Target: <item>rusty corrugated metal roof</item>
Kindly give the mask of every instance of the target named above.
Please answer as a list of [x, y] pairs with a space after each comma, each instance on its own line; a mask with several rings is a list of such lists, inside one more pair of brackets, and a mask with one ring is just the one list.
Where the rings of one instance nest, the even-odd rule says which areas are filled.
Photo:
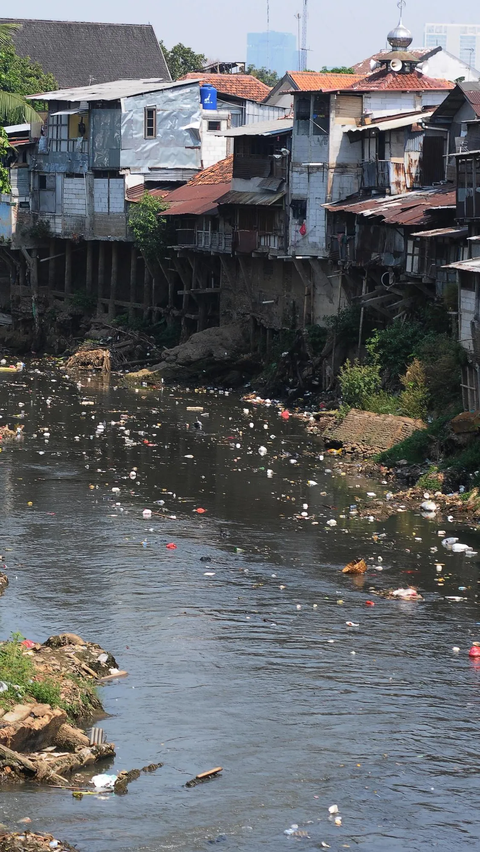
[[387, 224], [416, 225], [429, 224], [428, 212], [435, 208], [452, 207], [456, 202], [456, 189], [449, 186], [439, 189], [434, 189], [408, 193], [401, 195], [375, 197], [367, 199], [353, 198], [348, 201], [339, 202], [323, 205], [329, 212], [345, 212], [369, 218], [381, 218]]
[[458, 239], [468, 235], [468, 227], [447, 227], [445, 228], [440, 228], [412, 233], [411, 236], [429, 239], [441, 236], [447, 236], [456, 239]]
[[287, 194], [283, 191], [274, 193], [270, 192], [248, 192], [230, 191], [218, 199], [218, 204], [234, 204], [243, 205], [266, 206], [272, 206], [283, 198]]
[[196, 185], [187, 184], [169, 193], [168, 200], [169, 207], [162, 215], [170, 216], [187, 215], [200, 215], [215, 211], [218, 205], [219, 198], [229, 191], [231, 184], [231, 180], [223, 183]]

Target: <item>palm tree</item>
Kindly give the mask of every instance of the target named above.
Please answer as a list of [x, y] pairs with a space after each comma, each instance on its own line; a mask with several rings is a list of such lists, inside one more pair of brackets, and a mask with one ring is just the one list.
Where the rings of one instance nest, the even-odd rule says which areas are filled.
[[[31, 123], [41, 121], [40, 117], [33, 107], [28, 103], [22, 95], [3, 91], [0, 91], [0, 123], [3, 125], [23, 123]], [[14, 23], [2, 23], [0, 26], [0, 48], [11, 43], [11, 36], [12, 32], [19, 28], [19, 24]]]

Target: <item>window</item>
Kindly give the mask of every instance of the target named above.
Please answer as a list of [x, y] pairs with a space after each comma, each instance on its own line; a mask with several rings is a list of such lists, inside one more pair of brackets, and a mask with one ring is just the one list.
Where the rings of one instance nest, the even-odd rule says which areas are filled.
[[156, 138], [156, 107], [146, 107], [144, 111], [144, 138]]
[[315, 95], [313, 99], [313, 111], [312, 120], [313, 128], [313, 135], [326, 135], [329, 131], [329, 99], [323, 96]]
[[307, 204], [306, 200], [300, 199], [292, 199], [290, 206], [292, 211], [292, 215], [294, 219], [302, 221], [306, 219], [307, 209]]
[[220, 131], [221, 129], [221, 121], [219, 120], [211, 120], [209, 121], [208, 122], [208, 131]]
[[45, 175], [40, 175], [39, 178], [39, 190], [43, 190], [47, 189], [47, 176]]
[[310, 123], [310, 95], [306, 96], [298, 97], [295, 102], [296, 131], [298, 135], [309, 135]]
[[49, 115], [48, 120], [48, 137], [51, 143], [50, 147], [52, 152], [56, 152], [73, 150], [73, 140], [72, 143], [72, 147], [69, 149], [68, 130], [68, 115]]
[[476, 36], [462, 35], [460, 38], [460, 47], [459, 58], [469, 66], [471, 67], [475, 67], [476, 59]]

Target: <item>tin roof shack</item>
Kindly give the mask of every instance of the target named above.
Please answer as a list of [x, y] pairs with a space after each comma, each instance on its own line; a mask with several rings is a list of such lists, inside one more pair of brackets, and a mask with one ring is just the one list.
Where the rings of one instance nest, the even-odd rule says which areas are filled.
[[[396, 196], [373, 197], [368, 199], [358, 197], [346, 201], [327, 205], [330, 243], [330, 257], [344, 270], [344, 284], [353, 294], [361, 292], [360, 304], [389, 319], [398, 318], [421, 300], [442, 295], [443, 287], [451, 278], [442, 268], [445, 258], [458, 259], [465, 231], [455, 226], [454, 188], [447, 186]], [[432, 226], [441, 226], [434, 232]]]
[[[358, 84], [332, 92], [294, 93], [295, 115], [292, 151], [290, 247], [291, 253], [321, 257], [327, 256], [324, 204], [346, 198], [362, 190], [398, 193], [429, 183], [443, 180], [445, 176], [444, 160], [445, 144], [443, 131], [425, 129], [424, 122], [433, 111], [411, 110], [411, 106], [421, 105], [423, 92], [445, 95], [445, 81], [429, 81], [432, 87], [438, 83], [438, 90], [428, 87], [424, 90], [425, 81], [420, 74], [405, 74], [409, 82], [402, 80], [401, 73], [384, 70]], [[372, 105], [381, 107], [377, 120], [372, 117]], [[382, 94], [379, 103], [372, 103], [379, 90]], [[409, 91], [416, 85], [417, 93]], [[378, 89], [381, 83], [386, 87]]]
[[380, 118], [355, 128], [344, 128], [352, 142], [362, 140], [362, 162], [361, 189], [367, 191], [386, 192], [396, 195], [424, 186], [431, 186], [445, 180], [445, 156], [447, 152], [446, 131], [439, 128], [430, 128], [428, 122], [434, 111], [422, 111], [395, 115]]
[[233, 157], [231, 156], [201, 172], [185, 185], [169, 193], [167, 197], [168, 208], [163, 215], [170, 219], [176, 232], [177, 244], [172, 247], [169, 262], [161, 265], [169, 283], [167, 300], [157, 301], [156, 306], [164, 313], [180, 317], [182, 326], [182, 338], [186, 339], [190, 334], [220, 324], [219, 309], [221, 274], [224, 252], [228, 255], [232, 253], [232, 228], [219, 213], [218, 199], [231, 189]]
[[[467, 248], [463, 251], [463, 255], [447, 265], [445, 271], [456, 276], [458, 284], [458, 319], [459, 341], [468, 355], [468, 365], [462, 370], [462, 391], [465, 410], [476, 411], [480, 410], [480, 206], [478, 199], [480, 188], [480, 145], [477, 150], [461, 151], [452, 157], [456, 165], [457, 177], [456, 214], [458, 223], [469, 235], [466, 239]], [[465, 147], [469, 144], [478, 144], [478, 123], [474, 121], [467, 134], [462, 137], [462, 143]]]
[[201, 131], [202, 141], [202, 160], [203, 168], [207, 168], [233, 152], [233, 148], [227, 137], [221, 135], [226, 129], [283, 118], [288, 111], [282, 107], [263, 103], [264, 98], [270, 91], [268, 86], [251, 75], [238, 73], [230, 74], [209, 73], [204, 75], [190, 72], [181, 79], [186, 80], [197, 80], [201, 86], [213, 86], [216, 91], [216, 110], [207, 109], [203, 110]]
[[20, 263], [27, 263], [22, 275], [57, 298], [66, 299], [76, 290], [86, 291], [90, 299], [97, 302], [99, 313], [112, 318], [119, 314], [150, 315], [154, 289], [166, 285], [164, 281], [155, 282], [131, 241], [127, 222], [126, 187], [148, 181], [174, 187], [197, 173], [201, 167], [201, 105], [199, 84], [193, 81], [175, 83], [156, 80], [121, 80], [107, 83], [45, 93], [41, 96], [49, 105], [46, 127], [31, 162], [31, 210], [14, 235], [13, 247], [21, 250]]

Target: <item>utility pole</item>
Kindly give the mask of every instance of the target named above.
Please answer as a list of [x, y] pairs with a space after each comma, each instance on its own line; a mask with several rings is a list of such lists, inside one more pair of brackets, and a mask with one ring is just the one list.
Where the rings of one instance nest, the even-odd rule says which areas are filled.
[[301, 60], [301, 69], [299, 70], [305, 71], [307, 68], [307, 45], [308, 23], [308, 0], [303, 0], [302, 30]]

